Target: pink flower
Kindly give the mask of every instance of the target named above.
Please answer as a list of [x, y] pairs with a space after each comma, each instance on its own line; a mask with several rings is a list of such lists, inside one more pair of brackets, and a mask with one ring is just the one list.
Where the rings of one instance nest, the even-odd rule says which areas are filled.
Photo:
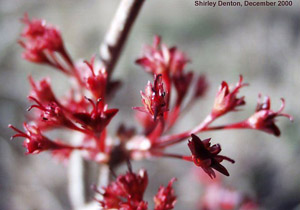
[[243, 78], [241, 75], [239, 81], [234, 89], [230, 91], [228, 84], [224, 80], [222, 83], [215, 99], [214, 106], [213, 105], [212, 115], [216, 117], [218, 117], [225, 114], [230, 111], [236, 111], [237, 107], [245, 104], [244, 97], [242, 97], [238, 98], [237, 95], [240, 88], [247, 85], [242, 83], [243, 82]]
[[224, 185], [224, 184], [221, 179], [216, 182], [208, 182], [204, 181], [204, 187], [204, 193], [202, 197], [201, 198], [199, 205], [199, 209], [204, 210], [232, 210], [236, 209], [243, 210], [255, 210], [259, 209], [258, 205], [253, 198], [251, 198], [242, 192], [230, 187]]
[[162, 82], [161, 75], [155, 75], [154, 78], [154, 84], [152, 85], [149, 80], [148, 83], [145, 89], [145, 93], [144, 94], [141, 90], [142, 102], [144, 106], [145, 107], [134, 107], [133, 109], [140, 111], [145, 112], [151, 115], [154, 120], [158, 117], [162, 117], [164, 113], [164, 112], [168, 111], [166, 98], [165, 100], [166, 92], [164, 91], [164, 87]]
[[225, 210], [229, 210], [238, 209], [239, 206], [242, 201], [242, 195], [238, 192], [234, 190], [227, 188], [223, 187], [222, 185], [218, 183], [207, 185], [201, 202], [201, 208], [199, 209], [212, 210], [218, 210], [220, 209]]
[[249, 128], [254, 129], [260, 130], [274, 135], [276, 136], [280, 136], [280, 131], [276, 124], [275, 123], [276, 117], [277, 117], [281, 116], [289, 118], [292, 122], [293, 118], [291, 115], [290, 115], [283, 113], [282, 113], [285, 106], [285, 102], [284, 99], [280, 99], [282, 100], [282, 104], [280, 108], [277, 112], [271, 110], [271, 104], [270, 99], [269, 97], [265, 97], [265, 101], [261, 103], [259, 101], [256, 108], [256, 112], [249, 118], [245, 121], [245, 125], [244, 126]]
[[176, 201], [176, 197], [174, 193], [174, 190], [172, 186], [174, 182], [176, 179], [174, 178], [170, 180], [168, 186], [166, 187], [160, 186], [160, 187], [157, 193], [154, 197], [154, 200], [155, 206], [154, 210], [170, 210], [174, 208]]
[[191, 160], [195, 163], [195, 165], [202, 167], [202, 168], [211, 178], [216, 177], [215, 173], [213, 169], [218, 171], [223, 174], [227, 176], [229, 176], [229, 174], [227, 170], [224, 166], [220, 164], [223, 160], [226, 160], [232, 163], [235, 161], [225, 156], [219, 155], [218, 155], [221, 151], [221, 146], [218, 144], [211, 146], [210, 139], [206, 139], [202, 141], [201, 139], [196, 136], [197, 135], [191, 134], [192, 138], [188, 143], [189, 148], [192, 154]]
[[42, 134], [38, 127], [25, 123], [23, 124], [25, 131], [26, 132], [23, 132], [11, 125], [9, 125], [9, 127], [18, 133], [11, 137], [14, 138], [19, 137], [23, 137], [27, 139], [24, 142], [24, 146], [27, 150], [27, 154], [37, 154], [43, 151], [50, 150], [58, 150], [73, 149], [73, 148], [67, 145], [65, 145], [59, 142], [56, 142], [52, 141], [43, 135]]

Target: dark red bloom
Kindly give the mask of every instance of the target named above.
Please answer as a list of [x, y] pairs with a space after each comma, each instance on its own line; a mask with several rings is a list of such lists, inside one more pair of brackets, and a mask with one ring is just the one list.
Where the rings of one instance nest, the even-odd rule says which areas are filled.
[[240, 88], [247, 85], [243, 83], [243, 78], [241, 75], [239, 81], [236, 85], [234, 89], [230, 91], [228, 84], [224, 80], [222, 83], [215, 99], [214, 106], [213, 105], [212, 115], [216, 117], [223, 115], [230, 111], [236, 111], [237, 107], [245, 104], [244, 97], [242, 97], [238, 98], [237, 95]]
[[23, 137], [27, 139], [24, 142], [24, 147], [28, 148], [27, 149], [27, 154], [37, 154], [43, 151], [50, 150], [51, 150], [72, 149], [74, 149], [73, 148], [67, 145], [65, 145], [59, 142], [56, 142], [52, 141], [43, 135], [42, 134], [38, 127], [34, 125], [30, 125], [26, 123], [23, 124], [25, 132], [23, 132], [11, 125], [9, 125], [9, 127], [18, 133], [11, 137], [13, 138], [18, 137]]
[[285, 102], [284, 99], [280, 99], [282, 100], [282, 104], [280, 108], [277, 112], [271, 110], [271, 107], [270, 98], [266, 96], [264, 102], [258, 102], [256, 109], [256, 111], [251, 117], [246, 120], [246, 124], [245, 126], [252, 129], [256, 129], [261, 130], [274, 135], [276, 136], [280, 136], [280, 131], [278, 127], [276, 126], [275, 122], [275, 118], [281, 116], [289, 118], [292, 122], [293, 119], [292, 116], [284, 113], [282, 113], [285, 106]]
[[134, 107], [133, 109], [144, 112], [148, 113], [152, 116], [155, 121], [158, 116], [163, 116], [164, 112], [168, 111], [167, 104], [165, 97], [167, 93], [164, 91], [164, 87], [162, 81], [161, 75], [155, 75], [154, 78], [154, 82], [153, 86], [149, 80], [148, 83], [145, 89], [145, 93], [144, 94], [141, 90], [142, 102], [144, 106], [145, 107]]
[[176, 49], [176, 47], [168, 48], [166, 45], [162, 44], [160, 46], [161, 40], [160, 36], [155, 36], [154, 39], [153, 46], [146, 46], [143, 55], [143, 57], [136, 60], [136, 63], [142, 66], [149, 72], [153, 74], [174, 74], [179, 71], [182, 71], [189, 60], [185, 57], [184, 53]]
[[107, 105], [104, 105], [101, 100], [102, 99], [98, 99], [96, 103], [93, 103], [95, 102], [88, 98], [87, 99], [91, 104], [93, 108], [91, 112], [89, 113], [77, 113], [73, 114], [73, 116], [82, 126], [84, 128], [97, 134], [101, 133], [103, 130], [109, 123], [114, 116], [115, 116], [118, 111], [118, 109], [108, 109]]
[[229, 174], [227, 170], [224, 166], [220, 164], [223, 160], [226, 160], [232, 163], [235, 161], [225, 156], [219, 155], [217, 155], [221, 152], [221, 148], [220, 144], [216, 144], [211, 146], [210, 139], [206, 139], [202, 141], [201, 139], [196, 136], [197, 135], [191, 134], [192, 138], [188, 143], [189, 148], [192, 154], [192, 159], [194, 163], [198, 166], [202, 167], [203, 170], [212, 178], [216, 176], [214, 171], [212, 170], [214, 169], [227, 176], [229, 176]]
[[155, 206], [154, 210], [170, 210], [174, 208], [176, 202], [176, 198], [173, 187], [172, 188], [173, 182], [177, 180], [174, 178], [170, 180], [167, 187], [160, 186], [160, 187], [157, 193], [154, 197], [154, 200]]
[[100, 201], [101, 206], [105, 209], [119, 209], [134, 210], [138, 209], [142, 210], [147, 209], [147, 203], [143, 200], [143, 196], [145, 191], [148, 184], [148, 176], [146, 170], [140, 170], [137, 175], [130, 170], [129, 168], [129, 172], [123, 175], [118, 176], [117, 180], [111, 183], [106, 187], [104, 189], [105, 193], [101, 193], [103, 196], [103, 201]]

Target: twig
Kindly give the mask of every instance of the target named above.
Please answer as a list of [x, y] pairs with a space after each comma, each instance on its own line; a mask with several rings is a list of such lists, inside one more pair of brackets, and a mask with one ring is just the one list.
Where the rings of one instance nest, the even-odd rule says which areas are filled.
[[85, 194], [85, 188], [84, 167], [84, 162], [82, 157], [81, 156], [80, 151], [74, 151], [71, 156], [69, 161], [69, 165], [68, 178], [69, 184], [68, 188], [70, 201], [73, 209], [77, 209], [82, 207], [84, 206], [86, 201]]
[[103, 43], [100, 46], [100, 58], [106, 68], [108, 75], [111, 75], [114, 68], [117, 62], [130, 31], [137, 16], [145, 0], [122, 0], [119, 6], [115, 15], [108, 31], [105, 36]]
[[[82, 155], [80, 151], [73, 151], [70, 157], [68, 167], [68, 191], [70, 202], [72, 206], [72, 209], [78, 209], [84, 206], [86, 201], [85, 187], [86, 183], [85, 182], [85, 172], [84, 161], [82, 157]], [[77, 132], [74, 132], [72, 136], [72, 142], [75, 146], [76, 145], [81, 142], [83, 136]]]

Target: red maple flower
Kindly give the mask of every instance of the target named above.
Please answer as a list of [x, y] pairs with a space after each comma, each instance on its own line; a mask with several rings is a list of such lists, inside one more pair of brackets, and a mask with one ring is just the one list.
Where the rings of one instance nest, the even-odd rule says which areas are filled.
[[39, 101], [35, 98], [31, 96], [29, 96], [29, 99], [34, 101], [37, 103], [33, 105], [27, 110], [29, 111], [34, 108], [36, 108], [40, 110], [41, 112], [40, 116], [42, 121], [43, 121], [47, 124], [44, 126], [48, 127], [55, 126], [64, 126], [71, 129], [77, 129], [77, 125], [76, 127], [69, 118], [65, 115], [64, 108], [59, 105], [55, 102], [50, 102], [46, 105], [44, 105]]
[[47, 104], [51, 102], [54, 102], [58, 104], [58, 102], [53, 92], [50, 84], [50, 80], [49, 78], [45, 78], [38, 82], [35, 82], [31, 76], [29, 76], [29, 81], [31, 85], [31, 87], [30, 96], [35, 98], [39, 100], [42, 104]]
[[141, 90], [142, 102], [144, 106], [145, 107], [133, 107], [133, 109], [140, 111], [145, 112], [150, 114], [155, 121], [157, 117], [159, 117], [163, 116], [164, 112], [168, 111], [167, 102], [165, 98], [166, 94], [168, 94], [164, 91], [164, 87], [162, 82], [161, 75], [155, 75], [154, 78], [154, 82], [153, 86], [149, 80], [148, 83], [145, 89], [145, 93], [144, 94]]
[[[129, 166], [129, 170], [126, 174], [120, 175], [117, 177], [116, 181], [111, 182], [107, 187], [103, 187], [102, 190], [95, 190], [104, 197], [99, 202], [102, 208], [107, 209], [133, 210], [148, 210], [148, 203], [142, 199], [148, 184], [148, 176], [146, 171], [142, 169], [137, 173], [133, 173], [130, 164]], [[176, 179], [174, 178], [170, 180], [170, 181], [167, 187], [160, 186], [158, 193], [154, 197], [155, 206], [154, 210], [169, 210], [173, 209], [176, 202], [176, 197], [172, 185]], [[100, 192], [103, 190], [105, 192]]]
[[[24, 59], [32, 62], [46, 64], [50, 65], [63, 72], [69, 75], [73, 73], [68, 67], [73, 67], [73, 62], [65, 49], [60, 31], [52, 25], [46, 24], [45, 20], [33, 19], [31, 21], [26, 13], [21, 21], [26, 25], [21, 34], [22, 39], [19, 40], [19, 43], [25, 50], [22, 55]], [[57, 57], [56, 53], [60, 54], [61, 59]], [[60, 62], [63, 58], [64, 63]]]
[[25, 41], [20, 41], [21, 45], [25, 48], [24, 58], [30, 61], [37, 62], [48, 61], [48, 59], [43, 52], [44, 50], [55, 51], [64, 53], [63, 41], [60, 33], [58, 29], [50, 25], [47, 25], [45, 21], [36, 19], [30, 20], [26, 13], [21, 21], [26, 25], [22, 32], [21, 36], [27, 40]]
[[189, 148], [192, 154], [191, 160], [195, 163], [195, 165], [202, 167], [202, 168], [211, 178], [216, 177], [215, 172], [212, 170], [214, 169], [227, 176], [229, 176], [229, 174], [227, 170], [224, 166], [220, 164], [223, 160], [226, 160], [232, 163], [236, 162], [235, 161], [225, 156], [219, 155], [217, 155], [221, 152], [221, 148], [220, 144], [216, 144], [211, 146], [210, 139], [206, 139], [202, 141], [201, 139], [196, 136], [197, 135], [191, 134], [192, 138], [188, 143]]
[[24, 142], [24, 147], [26, 147], [27, 151], [26, 155], [27, 154], [37, 154], [43, 151], [50, 150], [58, 150], [73, 149], [73, 147], [64, 144], [57, 141], [52, 141], [43, 135], [42, 134], [38, 127], [34, 125], [30, 125], [26, 123], [23, 124], [25, 132], [23, 132], [15, 127], [11, 125], [7, 126], [17, 132], [18, 133], [11, 137], [14, 138], [19, 137], [23, 137], [27, 139]]
[[223, 81], [221, 84], [220, 88], [215, 99], [213, 108], [212, 113], [213, 117], [218, 117], [225, 114], [230, 111], [236, 111], [237, 107], [245, 104], [244, 97], [242, 97], [238, 98], [237, 95], [240, 88], [247, 85], [248, 84], [241, 83], [243, 82], [243, 78], [241, 75], [239, 81], [236, 85], [234, 89], [230, 91], [229, 87], [227, 82]]
[[104, 129], [110, 122], [115, 115], [117, 114], [118, 110], [119, 109], [108, 109], [108, 106], [104, 104], [101, 100], [102, 99], [98, 99], [96, 103], [90, 99], [86, 98], [92, 105], [93, 109], [90, 113], [77, 113], [73, 114], [73, 116], [82, 126], [84, 128], [97, 134], [101, 133]]
[[167, 187], [161, 186], [160, 187], [157, 193], [154, 197], [154, 200], [155, 206], [154, 210], [170, 210], [174, 208], [176, 202], [176, 198], [173, 187], [172, 188], [173, 183], [177, 180], [174, 178], [170, 180]]
[[95, 70], [94, 66], [95, 56], [93, 56], [90, 62], [86, 61], [85, 62], [91, 72], [91, 73], [86, 79], [86, 85], [87, 87], [92, 93], [95, 97], [96, 98], [100, 98], [104, 99], [105, 97], [107, 82], [107, 75], [108, 77], [106, 70], [103, 68], [96, 71]]
[[143, 57], [136, 60], [136, 63], [142, 66], [149, 72], [153, 74], [173, 74], [177, 72], [178, 71], [182, 71], [189, 60], [185, 57], [184, 53], [176, 49], [176, 47], [169, 48], [164, 44], [160, 45], [161, 41], [161, 39], [159, 36], [155, 36], [154, 39], [153, 46], [146, 46], [143, 55], [144, 53]]
[[111, 183], [106, 187], [102, 189], [106, 192], [102, 193], [103, 197], [103, 201], [99, 201], [101, 205], [104, 209], [113, 209], [111, 208], [120, 209], [125, 209], [132, 210], [141, 209], [139, 210], [147, 209], [147, 203], [143, 201], [143, 196], [145, 191], [148, 184], [148, 176], [146, 170], [140, 170], [137, 174], [132, 172], [130, 167], [129, 170], [126, 174], [118, 176], [116, 181]]
[[289, 118], [292, 122], [293, 118], [291, 115], [290, 115], [283, 113], [282, 112], [285, 106], [285, 102], [284, 99], [280, 99], [282, 100], [282, 104], [280, 108], [277, 112], [271, 110], [271, 105], [270, 98], [266, 96], [264, 102], [258, 102], [255, 113], [245, 121], [244, 126], [253, 129], [261, 130], [274, 135], [276, 136], [280, 136], [280, 131], [276, 124], [275, 123], [275, 118], [281, 116]]

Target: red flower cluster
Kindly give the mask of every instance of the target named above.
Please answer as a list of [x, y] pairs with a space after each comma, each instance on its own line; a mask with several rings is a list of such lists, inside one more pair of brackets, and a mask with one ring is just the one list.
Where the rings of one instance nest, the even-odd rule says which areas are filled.
[[[270, 98], [266, 96], [264, 102], [258, 102], [255, 113], [247, 119], [243, 121], [223, 126], [210, 127], [208, 130], [225, 129], [253, 129], [263, 131], [272, 134], [276, 136], [280, 136], [280, 131], [276, 124], [275, 123], [276, 117], [280, 117], [280, 116], [289, 118], [291, 122], [293, 120], [292, 116], [288, 114], [282, 113], [285, 106], [285, 102], [284, 99], [280, 99], [282, 100], [282, 104], [280, 108], [277, 112], [271, 110], [271, 107]], [[259, 94], [259, 98], [261, 97]]]
[[[87, 154], [86, 157], [95, 161], [105, 162], [109, 161], [109, 157], [100, 160], [97, 158], [98, 154], [103, 154], [107, 156], [111, 151], [111, 147], [106, 143], [106, 128], [119, 109], [109, 109], [105, 101], [110, 89], [114, 89], [118, 82], [109, 82], [105, 69], [95, 70], [93, 57], [90, 62], [85, 62], [84, 64], [88, 70], [88, 74], [77, 67], [69, 56], [64, 46], [60, 33], [55, 27], [46, 24], [44, 20], [30, 20], [26, 14], [22, 20], [26, 26], [21, 35], [23, 39], [20, 43], [25, 49], [24, 58], [32, 62], [48, 64], [72, 77], [76, 78], [77, 82], [71, 89], [70, 94], [59, 99], [55, 95], [51, 88], [50, 79], [46, 78], [36, 83], [30, 75], [29, 79], [32, 89], [28, 98], [36, 103], [30, 106], [29, 111], [35, 108], [33, 117], [31, 119], [33, 126], [29, 126], [25, 123], [25, 129], [29, 131], [28, 135], [23, 134], [18, 136], [26, 138], [25, 143], [29, 153], [38, 153], [34, 151], [57, 150], [53, 153], [58, 156], [61, 149], [66, 148], [70, 151], [75, 149], [86, 150]], [[65, 128], [82, 133], [83, 138], [76, 147], [69, 145], [55, 142], [40, 134], [40, 130], [52, 130], [50, 129]], [[10, 127], [20, 134], [21, 131], [10, 125]], [[63, 157], [67, 157], [66, 152], [61, 150]], [[92, 98], [86, 98], [87, 95]], [[59, 60], [57, 56], [61, 56]]]
[[[103, 200], [99, 201], [102, 208], [107, 209], [134, 210], [148, 210], [148, 203], [143, 200], [144, 193], [147, 187], [148, 183], [148, 176], [146, 170], [140, 170], [137, 174], [132, 172], [131, 168], [129, 166], [129, 170], [126, 174], [117, 176], [116, 181], [112, 182], [106, 187], [103, 188], [103, 193], [99, 191], [97, 192], [103, 195]], [[176, 201], [176, 197], [173, 190], [172, 185], [176, 178], [171, 179], [171, 180], [166, 188], [162, 186], [159, 188], [158, 192], [154, 197], [155, 206], [154, 210], [169, 210], [173, 209]]]
[[[77, 83], [73, 83], [68, 95], [58, 98], [53, 92], [48, 78], [35, 82], [32, 77], [28, 77], [32, 88], [28, 98], [35, 103], [29, 107], [29, 111], [33, 109], [34, 113], [30, 119], [31, 123], [24, 123], [25, 133], [11, 125], [8, 126], [17, 133], [13, 137], [25, 137], [24, 145], [27, 149], [27, 154], [33, 154], [48, 150], [56, 156], [67, 158], [73, 150], [85, 150], [82, 154], [87, 159], [113, 167], [130, 159], [139, 159], [155, 157], [170, 157], [193, 162], [200, 167], [212, 178], [216, 177], [215, 170], [229, 177], [229, 171], [220, 163], [224, 160], [234, 163], [233, 159], [220, 155], [221, 149], [220, 144], [211, 145], [210, 139], [201, 140], [195, 134], [211, 130], [248, 128], [267, 132], [279, 137], [280, 131], [274, 121], [279, 115], [293, 119], [290, 115], [282, 113], [284, 108], [284, 99], [278, 112], [271, 110], [269, 97], [263, 103], [259, 103], [254, 114], [244, 121], [223, 126], [210, 126], [215, 120], [245, 104], [244, 97], [237, 96], [240, 89], [246, 85], [242, 76], [234, 88], [230, 88], [227, 82], [223, 81], [214, 101], [212, 110], [203, 121], [190, 130], [170, 135], [166, 134], [175, 124], [183, 112], [189, 110], [190, 106], [204, 95], [208, 87], [206, 77], [202, 75], [196, 77], [192, 71], [186, 71], [186, 66], [189, 61], [186, 55], [175, 47], [170, 48], [161, 43], [160, 37], [155, 36], [153, 46], [147, 46], [141, 58], [137, 59], [136, 63], [140, 65], [154, 77], [154, 83], [148, 82], [144, 92], [141, 91], [142, 107], [134, 107], [137, 119], [143, 127], [143, 131], [138, 133], [133, 129], [127, 129], [122, 125], [114, 137], [107, 137], [107, 127], [117, 113], [119, 109], [108, 109], [108, 101], [116, 89], [120, 85], [120, 81], [112, 81], [111, 76], [102, 66], [98, 68], [95, 61], [95, 56], [88, 62], [75, 63], [67, 53], [60, 33], [55, 27], [48, 25], [42, 20], [30, 20], [26, 14], [22, 20], [25, 26], [19, 42], [25, 50], [23, 56], [26, 60], [36, 63], [47, 64], [69, 76], [70, 80], [75, 79]], [[140, 170], [137, 175], [130, 170], [127, 174], [118, 176], [116, 180], [103, 189], [103, 200], [99, 201], [102, 207], [106, 209], [139, 210], [148, 209], [148, 204], [142, 199], [148, 183], [148, 178], [146, 170]], [[176, 201], [172, 186], [175, 179], [171, 179], [167, 187], [160, 187], [158, 193], [154, 196], [155, 210], [164, 210], [173, 209]], [[81, 133], [81, 140], [74, 146], [47, 138], [42, 132], [59, 128], [64, 128]], [[192, 137], [188, 142], [188, 146], [192, 154], [187, 156], [169, 153], [165, 153], [165, 149], [170, 146], [186, 140], [191, 136]]]
[[[143, 57], [136, 60], [136, 63], [142, 66], [145, 70], [153, 75], [162, 75], [162, 79], [166, 87], [166, 91], [169, 95], [167, 98], [168, 104], [170, 96], [172, 83], [173, 83], [177, 93], [176, 105], [179, 106], [183, 101], [191, 84], [194, 75], [192, 71], [188, 72], [185, 72], [185, 67], [189, 60], [184, 53], [179, 50], [175, 47], [168, 48], [165, 44], [161, 44], [161, 39], [159, 36], [155, 36], [153, 46], [146, 46], [144, 50]], [[199, 78], [194, 90], [195, 92], [194, 97], [197, 98], [203, 95], [207, 88], [207, 83], [204, 76], [202, 74]]]
[[[197, 99], [204, 95], [208, 85], [204, 75], [200, 75], [195, 84], [192, 84], [194, 73], [185, 71], [185, 67], [189, 60], [184, 53], [180, 51], [175, 47], [168, 48], [165, 44], [161, 44], [161, 38], [155, 35], [153, 46], [146, 46], [142, 57], [136, 60], [136, 63], [142, 66], [148, 72], [154, 76], [154, 84], [148, 83], [145, 89], [145, 93], [141, 92], [143, 107], [134, 107], [136, 110], [148, 113], [148, 115], [137, 113], [137, 120], [144, 126], [144, 132], [149, 138], [152, 143], [157, 143], [157, 140], [165, 131], [170, 129], [176, 122], [181, 113], [186, 109]], [[183, 107], [183, 103], [187, 97], [188, 93], [190, 89], [194, 92], [191, 98], [188, 99], [187, 106]], [[171, 95], [173, 87], [176, 91], [176, 99], [173, 105], [171, 101]], [[154, 122], [157, 117], [159, 117], [160, 121]], [[195, 87], [193, 89], [189, 88], [193, 86]]]

